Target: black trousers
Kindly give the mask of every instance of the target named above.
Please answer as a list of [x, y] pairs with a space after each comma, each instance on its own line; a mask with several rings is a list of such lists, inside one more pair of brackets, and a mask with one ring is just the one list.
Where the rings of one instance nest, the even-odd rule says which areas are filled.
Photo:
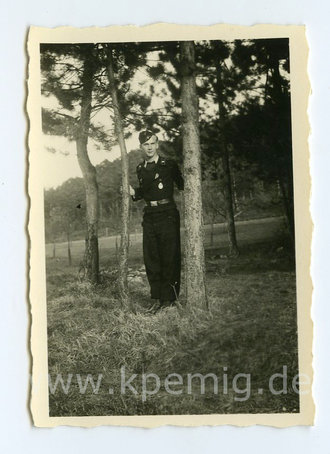
[[150, 285], [151, 294], [151, 298], [163, 301], [174, 301], [179, 296], [180, 286], [181, 262], [180, 237], [180, 218], [178, 210], [174, 204], [156, 206], [154, 207], [146, 207], [144, 212], [143, 221], [143, 254], [147, 277]]

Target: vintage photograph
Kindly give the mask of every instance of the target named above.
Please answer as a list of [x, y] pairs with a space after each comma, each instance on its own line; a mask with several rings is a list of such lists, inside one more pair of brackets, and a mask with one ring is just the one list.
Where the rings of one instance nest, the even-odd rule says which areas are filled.
[[[31, 255], [32, 359], [44, 365], [33, 370], [35, 380], [46, 384], [31, 392], [35, 402], [43, 401], [43, 410], [32, 404], [35, 419], [41, 415], [64, 425], [67, 418], [96, 417], [161, 417], [168, 424], [167, 416], [219, 416], [244, 415], [244, 424], [266, 421], [283, 426], [286, 416], [292, 417], [291, 424], [311, 424], [313, 419], [311, 360], [310, 284], [309, 269], [311, 223], [308, 210], [309, 186], [307, 136], [307, 113], [303, 109], [308, 97], [308, 80], [304, 71], [300, 88], [297, 80], [299, 53], [295, 35], [270, 27], [271, 33], [224, 33], [190, 33], [180, 39], [180, 32], [161, 39], [154, 30], [106, 39], [106, 34], [77, 34], [56, 30], [35, 29], [29, 42], [30, 60], [28, 113], [31, 121], [29, 178]], [[299, 93], [304, 101], [295, 100]]]

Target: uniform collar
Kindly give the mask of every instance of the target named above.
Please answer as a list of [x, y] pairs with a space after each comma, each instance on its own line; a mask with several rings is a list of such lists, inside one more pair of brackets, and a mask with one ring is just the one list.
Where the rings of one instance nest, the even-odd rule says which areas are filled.
[[154, 160], [150, 161], [146, 161], [145, 159], [144, 163], [144, 167], [148, 166], [147, 165], [147, 163], [157, 163], [159, 159], [159, 155], [157, 155], [155, 159], [154, 157]]

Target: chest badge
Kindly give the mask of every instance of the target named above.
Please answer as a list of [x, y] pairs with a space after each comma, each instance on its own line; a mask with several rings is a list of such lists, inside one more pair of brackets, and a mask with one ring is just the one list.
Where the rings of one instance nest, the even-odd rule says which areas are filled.
[[160, 189], [163, 189], [163, 184], [161, 181], [158, 185], [159, 190]]
[[156, 172], [154, 179], [158, 179], [159, 178], [159, 174], [157, 173]]

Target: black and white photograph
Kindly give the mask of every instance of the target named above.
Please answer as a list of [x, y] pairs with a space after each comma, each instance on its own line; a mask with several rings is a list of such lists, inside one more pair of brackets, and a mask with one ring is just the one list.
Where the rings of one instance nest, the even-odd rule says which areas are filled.
[[105, 423], [140, 425], [185, 424], [269, 424], [281, 426], [313, 423], [310, 305], [311, 301], [310, 262], [311, 222], [309, 217], [308, 126], [307, 116], [308, 80], [303, 65], [306, 53], [303, 27], [267, 27], [251, 30], [215, 28], [211, 33], [177, 26], [164, 37], [165, 25], [141, 30], [128, 28], [117, 35], [86, 30], [81, 36], [78, 29], [31, 29], [29, 44], [29, 174], [31, 262], [32, 349], [33, 365], [32, 412], [36, 425], [97, 425], [98, 417]]

